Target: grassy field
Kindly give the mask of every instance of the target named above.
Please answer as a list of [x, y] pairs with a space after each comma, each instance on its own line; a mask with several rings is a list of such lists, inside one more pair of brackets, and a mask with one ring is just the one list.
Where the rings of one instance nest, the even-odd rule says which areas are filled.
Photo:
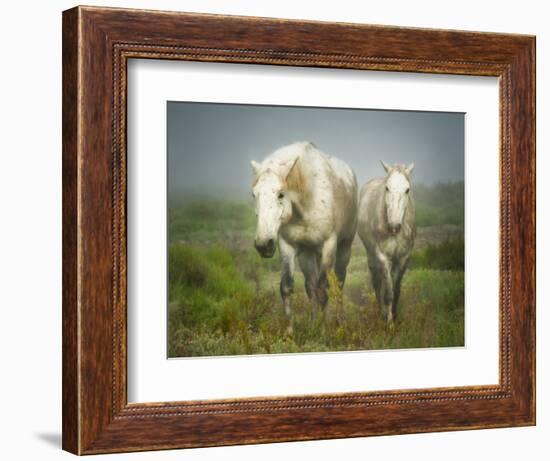
[[366, 253], [359, 239], [355, 241], [346, 284], [342, 293], [336, 283], [331, 283], [328, 307], [322, 311], [315, 310], [305, 294], [302, 274], [297, 270], [292, 304], [293, 312], [291, 320], [284, 314], [279, 293], [279, 264], [278, 253], [271, 259], [261, 259], [253, 247], [255, 220], [252, 202], [240, 199], [188, 198], [184, 200], [171, 197], [169, 213], [169, 299], [168, 354], [174, 357], [358, 350], [460, 346], [464, 344], [464, 251], [463, 230], [464, 220], [463, 183], [416, 187], [418, 235], [409, 268], [404, 277], [396, 324], [393, 330], [387, 329], [377, 306], [368, 271]]

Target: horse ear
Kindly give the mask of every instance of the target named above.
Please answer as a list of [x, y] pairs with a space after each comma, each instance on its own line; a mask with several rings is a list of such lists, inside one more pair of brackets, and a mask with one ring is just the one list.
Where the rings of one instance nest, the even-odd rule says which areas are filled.
[[389, 173], [391, 169], [391, 166], [387, 164], [382, 160], [380, 160], [381, 163], [386, 173]]
[[257, 176], [260, 170], [260, 164], [254, 160], [251, 160], [251, 165], [254, 176]]
[[408, 177], [412, 172], [413, 170], [415, 165], [413, 164], [415, 163], [412, 163], [408, 165], [405, 170]]
[[301, 170], [299, 157], [296, 158], [293, 163], [286, 176], [285, 180], [285, 184], [288, 190], [303, 191], [304, 187], [304, 178]]

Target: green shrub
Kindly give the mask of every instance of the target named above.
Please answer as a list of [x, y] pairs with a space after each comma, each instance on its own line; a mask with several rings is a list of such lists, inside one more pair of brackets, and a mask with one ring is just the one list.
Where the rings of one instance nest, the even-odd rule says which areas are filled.
[[213, 247], [203, 248], [180, 244], [169, 244], [169, 303], [172, 307], [170, 322], [183, 322], [190, 325], [214, 324], [217, 328], [223, 322], [227, 323], [229, 317], [238, 310], [240, 302], [247, 299], [253, 295], [253, 287], [243, 278], [234, 265], [232, 255], [226, 250], [220, 247]]
[[450, 239], [439, 244], [429, 244], [422, 249], [414, 252], [411, 257], [410, 264], [410, 268], [425, 268], [443, 270], [455, 270], [464, 271], [464, 240], [460, 238], [458, 239]]

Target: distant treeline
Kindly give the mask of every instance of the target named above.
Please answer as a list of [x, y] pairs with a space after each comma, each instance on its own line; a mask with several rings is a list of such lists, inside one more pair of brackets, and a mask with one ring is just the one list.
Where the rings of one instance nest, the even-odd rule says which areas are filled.
[[[187, 240], [196, 237], [212, 237], [221, 232], [233, 231], [253, 234], [256, 225], [252, 198], [247, 196], [231, 194], [223, 195], [217, 195], [194, 193], [189, 193], [176, 196], [171, 194], [169, 201], [169, 235], [170, 241]], [[464, 226], [464, 181], [453, 183], [438, 183], [429, 186], [421, 184], [415, 184], [414, 191], [416, 204], [417, 226], [422, 227], [438, 225], [447, 225]]]
[[418, 184], [414, 186], [414, 190], [416, 205], [416, 218], [418, 227], [422, 227], [447, 224], [460, 226], [464, 226], [464, 181], [459, 182], [445, 183], [439, 183], [429, 186]]

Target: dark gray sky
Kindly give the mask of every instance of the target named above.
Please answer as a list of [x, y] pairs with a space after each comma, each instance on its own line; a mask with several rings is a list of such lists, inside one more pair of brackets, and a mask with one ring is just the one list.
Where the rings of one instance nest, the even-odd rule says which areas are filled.
[[261, 160], [278, 148], [295, 141], [312, 141], [324, 152], [346, 161], [355, 171], [360, 185], [383, 173], [379, 160], [389, 163], [415, 163], [413, 182], [431, 183], [464, 180], [464, 113], [453, 113], [320, 108], [177, 102], [169, 102], [167, 107], [168, 133], [168, 182], [169, 192], [188, 190], [219, 192], [249, 192], [251, 183], [250, 159]]

